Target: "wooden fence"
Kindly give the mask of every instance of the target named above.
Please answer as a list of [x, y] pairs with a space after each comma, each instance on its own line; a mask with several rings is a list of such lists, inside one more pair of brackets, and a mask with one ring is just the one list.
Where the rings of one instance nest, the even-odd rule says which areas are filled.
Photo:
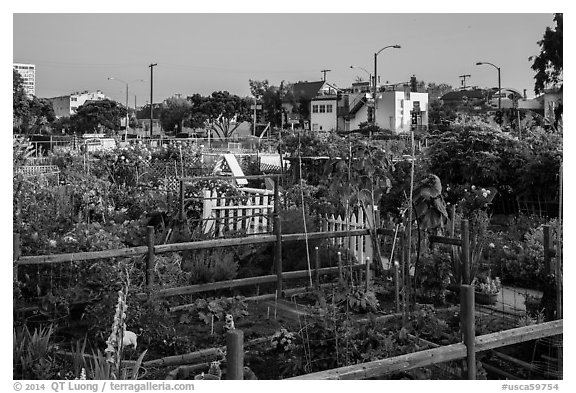
[[204, 230], [205, 233], [213, 233], [217, 236], [223, 236], [227, 231], [242, 232], [249, 234], [272, 233], [272, 214], [274, 210], [274, 192], [266, 189], [240, 188], [241, 197], [226, 197], [218, 194], [216, 190], [204, 190], [203, 195], [203, 210], [202, 215]]
[[[353, 212], [348, 220], [344, 219], [339, 215], [335, 218], [333, 214], [330, 217], [326, 216], [323, 221], [322, 229], [324, 232], [341, 231], [361, 229], [369, 229], [368, 220], [362, 208], [359, 208], [357, 212]], [[330, 240], [333, 245], [337, 245], [348, 250], [360, 263], [364, 263], [367, 257], [373, 260], [373, 249], [370, 235], [365, 235], [361, 236], [353, 236], [342, 238], [335, 238]]]
[[[467, 347], [463, 342], [389, 358], [304, 375], [288, 379], [299, 380], [354, 380], [376, 378], [389, 374], [465, 358], [469, 355]], [[563, 334], [563, 319], [549, 322], [512, 329], [480, 336], [474, 338], [474, 352], [480, 352], [550, 336]]]

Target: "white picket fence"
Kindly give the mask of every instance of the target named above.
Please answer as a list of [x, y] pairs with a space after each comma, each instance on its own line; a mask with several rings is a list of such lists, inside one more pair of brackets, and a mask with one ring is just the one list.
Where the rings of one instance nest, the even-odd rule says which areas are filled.
[[[332, 244], [349, 250], [354, 257], [359, 261], [357, 262], [364, 264], [367, 257], [373, 260], [373, 249], [370, 237], [369, 235], [365, 235], [361, 236], [354, 236], [330, 239]], [[348, 222], [340, 216], [336, 217], [332, 214], [330, 217], [326, 216], [323, 221], [323, 231], [342, 231], [369, 228], [369, 219], [361, 208], [350, 216]]]
[[204, 190], [203, 195], [203, 224], [205, 233], [212, 233], [216, 236], [222, 236], [227, 232], [242, 232], [249, 234], [272, 233], [273, 227], [273, 220], [271, 215], [274, 209], [273, 191], [263, 189], [245, 188], [239, 189], [243, 197], [240, 201], [238, 198], [228, 198], [218, 195], [216, 191]]
[[[274, 192], [266, 189], [240, 188], [243, 199], [233, 198], [228, 198], [218, 195], [216, 191], [204, 190], [203, 195], [203, 225], [205, 233], [212, 233], [216, 236], [222, 236], [228, 232], [243, 232], [248, 235], [269, 233], [273, 233], [273, 223], [272, 214], [274, 210]], [[333, 215], [324, 217], [321, 230], [325, 232], [332, 231], [341, 231], [370, 228], [370, 219], [361, 208], [349, 216], [351, 218], [347, 221], [340, 216], [336, 217]], [[359, 263], [365, 263], [367, 258], [373, 259], [373, 248], [369, 235], [331, 238], [331, 244], [349, 250]]]

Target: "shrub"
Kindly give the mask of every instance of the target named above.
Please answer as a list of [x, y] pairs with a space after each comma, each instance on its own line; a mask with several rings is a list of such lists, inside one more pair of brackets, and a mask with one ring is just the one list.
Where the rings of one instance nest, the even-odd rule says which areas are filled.
[[182, 264], [182, 270], [188, 273], [190, 284], [197, 284], [227, 280], [236, 278], [238, 271], [238, 263], [235, 259], [234, 254], [228, 250], [219, 248], [208, 250], [201, 250], [194, 252], [190, 252], [184, 253]]

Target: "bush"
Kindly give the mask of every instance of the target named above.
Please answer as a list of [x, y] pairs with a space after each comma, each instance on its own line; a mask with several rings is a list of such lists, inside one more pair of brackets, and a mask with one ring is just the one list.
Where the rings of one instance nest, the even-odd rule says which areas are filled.
[[201, 250], [194, 252], [185, 252], [182, 262], [182, 270], [188, 273], [189, 281], [190, 284], [198, 284], [228, 280], [236, 278], [238, 271], [238, 263], [235, 259], [234, 254], [228, 250], [219, 248], [208, 250]]
[[[501, 275], [502, 281], [506, 284], [541, 290], [548, 282], [549, 277], [545, 277], [543, 238], [543, 224], [538, 224], [542, 219], [533, 219], [532, 222], [537, 224], [530, 229], [526, 229], [527, 218], [522, 218], [507, 232], [499, 232], [493, 235], [490, 246], [486, 253], [487, 258], [493, 267], [492, 271], [493, 275]], [[545, 223], [551, 226], [552, 240], [557, 239], [557, 221], [553, 219]]]

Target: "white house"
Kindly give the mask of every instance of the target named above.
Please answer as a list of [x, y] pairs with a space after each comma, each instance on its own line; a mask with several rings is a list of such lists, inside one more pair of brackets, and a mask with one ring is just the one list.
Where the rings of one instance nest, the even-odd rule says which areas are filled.
[[84, 104], [87, 101], [92, 101], [103, 100], [107, 98], [100, 90], [94, 92], [90, 92], [86, 91], [73, 93], [69, 95], [57, 97], [49, 98], [52, 103], [56, 117], [70, 116], [76, 113], [77, 108]]
[[323, 95], [315, 97], [311, 101], [310, 119], [311, 125], [311, 131], [332, 131], [337, 130], [338, 126], [338, 110], [337, 112], [338, 99], [337, 95]]
[[[320, 131], [341, 130], [348, 131], [360, 129], [360, 124], [368, 121], [369, 106], [373, 105], [372, 94], [358, 89], [351, 93], [343, 94], [341, 101], [334, 95], [319, 95], [311, 100], [311, 131]], [[411, 127], [424, 128], [428, 126], [428, 93], [412, 92], [404, 91], [381, 91], [377, 93], [376, 108], [376, 124], [383, 129], [388, 129], [398, 133], [410, 131]]]

